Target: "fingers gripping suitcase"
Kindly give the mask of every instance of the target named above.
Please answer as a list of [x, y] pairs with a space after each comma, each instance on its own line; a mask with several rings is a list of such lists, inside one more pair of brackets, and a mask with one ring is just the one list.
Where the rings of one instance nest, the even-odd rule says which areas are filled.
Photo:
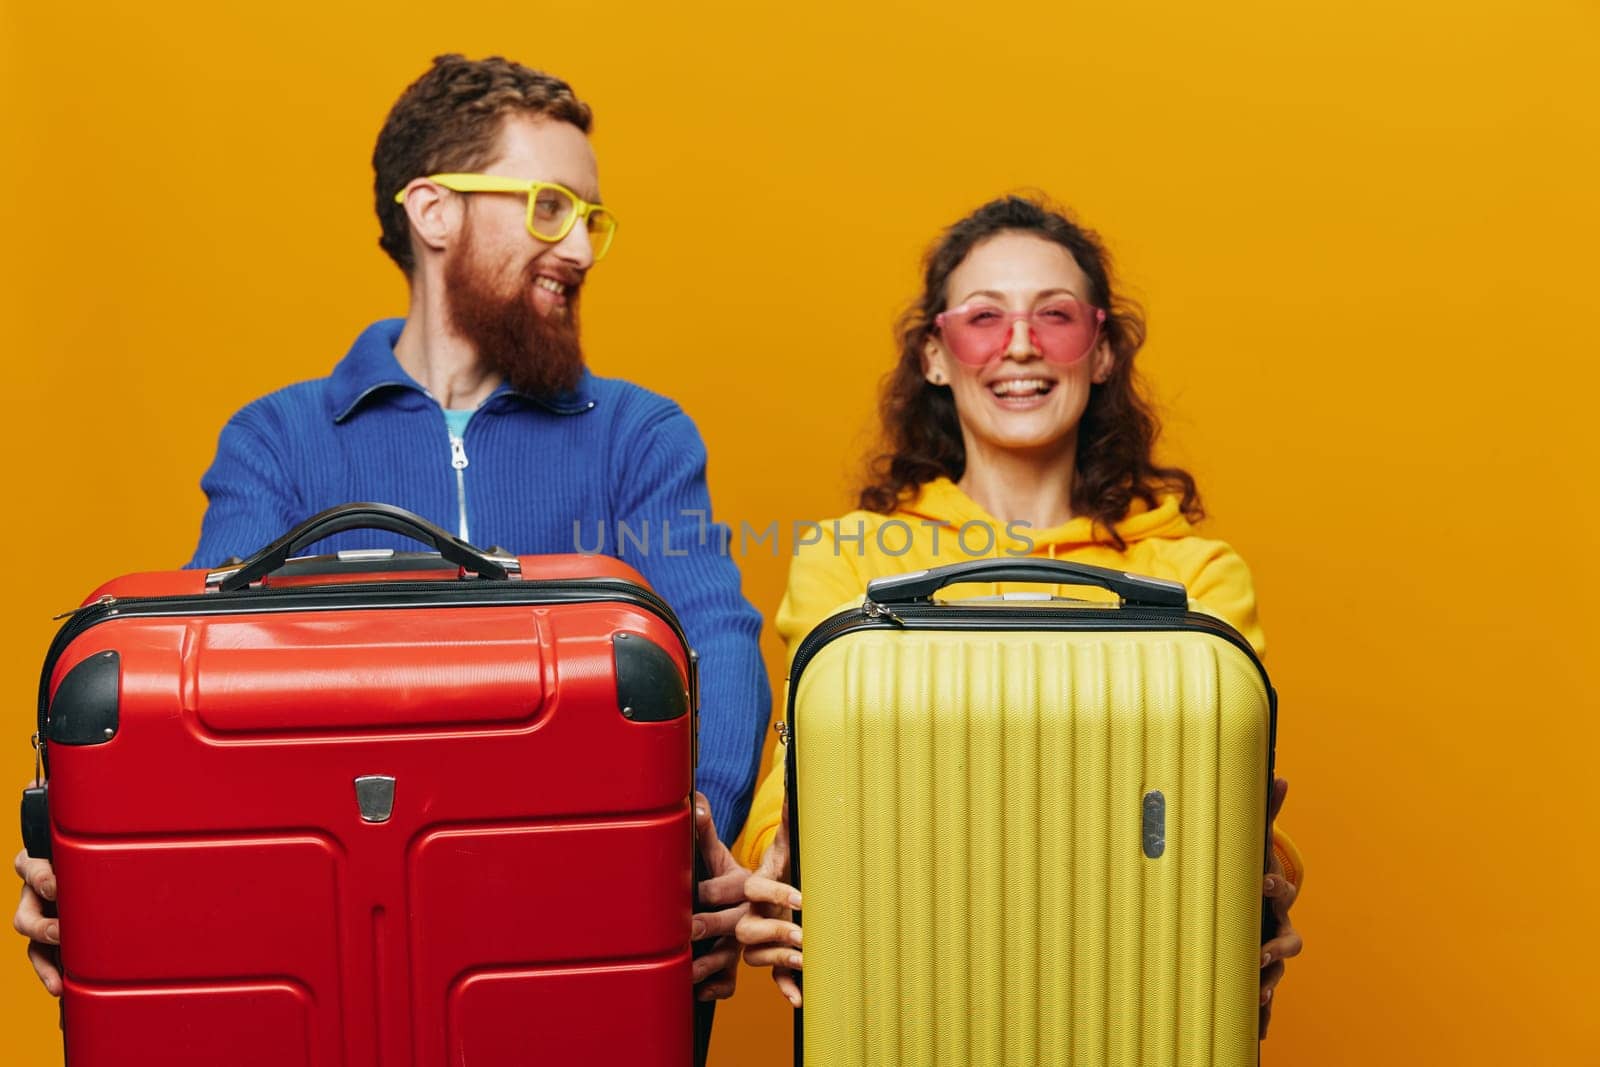
[[[587, 557], [514, 557], [477, 550], [405, 511], [356, 504], [319, 515], [237, 568], [128, 576], [101, 588], [63, 627], [49, 651], [40, 691], [40, 738], [48, 757], [48, 841], [58, 875], [65, 1042], [70, 1066], [496, 1065], [554, 1063], [689, 1065], [693, 1052], [689, 935], [695, 682], [692, 656], [671, 610], [619, 561]], [[355, 526], [387, 529], [431, 543], [438, 554], [376, 551], [289, 560], [301, 547]]]
[[[811, 1067], [1020, 1065], [1240, 1067], [1258, 1062], [1257, 1017], [1267, 805], [1275, 724], [1275, 695], [1247, 642], [1218, 618], [1190, 610], [1181, 585], [1058, 561], [978, 561], [873, 581], [864, 604], [824, 620], [802, 643], [791, 666], [787, 724], [793, 873], [804, 894], [804, 1019], [797, 1018], [796, 1059]], [[1103, 586], [1121, 594], [1121, 604], [997, 598], [944, 602], [932, 598], [946, 584], [1004, 581]]]

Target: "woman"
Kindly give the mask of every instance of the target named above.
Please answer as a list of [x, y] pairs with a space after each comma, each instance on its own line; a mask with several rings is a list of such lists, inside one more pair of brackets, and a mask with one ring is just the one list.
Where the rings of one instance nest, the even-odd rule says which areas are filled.
[[[900, 359], [885, 383], [881, 409], [889, 451], [877, 460], [856, 512], [824, 525], [823, 539], [797, 554], [776, 623], [791, 658], [812, 626], [862, 594], [871, 578], [983, 556], [1028, 554], [1070, 560], [1180, 581], [1201, 606], [1232, 624], [1261, 654], [1264, 644], [1248, 569], [1229, 545], [1197, 537], [1191, 524], [1204, 514], [1190, 474], [1152, 461], [1158, 423], [1136, 385], [1133, 361], [1145, 338], [1140, 311], [1111, 289], [1108, 256], [1095, 236], [1040, 202], [1009, 196], [986, 204], [947, 230], [927, 255], [923, 294], [899, 322]], [[752, 909], [737, 927], [747, 963], [773, 967], [774, 980], [795, 1006], [802, 1001], [793, 973], [803, 965], [800, 928], [789, 920], [800, 895], [788, 884], [787, 833], [783, 825], [783, 761], [780, 757], [760, 786], [736, 856], [755, 872], [745, 887]], [[1279, 835], [1264, 890], [1279, 915], [1280, 933], [1262, 947], [1262, 1033], [1285, 959], [1299, 953], [1302, 943], [1287, 919], [1302, 873], [1294, 847]], [[1274, 782], [1272, 815], [1281, 807], [1287, 783]], [[967, 594], [1010, 591], [1011, 586], [966, 587]], [[1058, 591], [1082, 598], [1095, 593], [1075, 587]]]

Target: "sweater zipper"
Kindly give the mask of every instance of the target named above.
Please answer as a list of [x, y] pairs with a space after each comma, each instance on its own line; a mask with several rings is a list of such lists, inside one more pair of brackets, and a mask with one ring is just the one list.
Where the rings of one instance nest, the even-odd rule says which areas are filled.
[[451, 450], [451, 465], [455, 472], [457, 493], [459, 526], [458, 535], [462, 541], [470, 541], [466, 505], [464, 473], [468, 465], [468, 459], [464, 444], [464, 437], [450, 434]]

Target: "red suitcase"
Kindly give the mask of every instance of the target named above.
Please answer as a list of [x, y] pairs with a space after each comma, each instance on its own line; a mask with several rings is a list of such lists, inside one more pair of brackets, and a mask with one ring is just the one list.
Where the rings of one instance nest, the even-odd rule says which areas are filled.
[[[513, 557], [479, 551], [398, 508], [356, 504], [319, 515], [236, 569], [130, 575], [99, 588], [64, 625], [49, 652], [40, 686], [40, 730], [48, 774], [48, 834], [24, 827], [35, 850], [49, 849], [58, 875], [65, 1042], [69, 1066], [286, 1067], [565, 1064], [689, 1065], [693, 1056], [689, 926], [693, 886], [692, 782], [696, 692], [693, 658], [672, 612], [627, 565], [594, 556]], [[289, 560], [303, 546], [349, 527], [380, 527], [431, 541], [440, 554], [368, 552]], [[23, 807], [40, 818], [38, 792]]]

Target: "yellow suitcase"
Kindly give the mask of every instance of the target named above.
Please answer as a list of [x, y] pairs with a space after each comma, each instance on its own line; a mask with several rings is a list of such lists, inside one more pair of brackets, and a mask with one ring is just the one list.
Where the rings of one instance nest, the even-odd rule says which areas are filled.
[[[786, 725], [793, 875], [804, 895], [804, 1006], [796, 1021], [796, 1061], [808, 1067], [1103, 1067], [1241, 1067], [1258, 1063], [1259, 953], [1276, 701], [1265, 672], [1242, 636], [1215, 617], [1193, 610], [1180, 584], [1055, 560], [976, 561], [874, 581], [862, 606], [835, 614], [810, 632], [792, 662]], [[1120, 604], [1019, 596], [936, 602], [934, 592], [965, 581], [1100, 586], [1120, 595]]]

